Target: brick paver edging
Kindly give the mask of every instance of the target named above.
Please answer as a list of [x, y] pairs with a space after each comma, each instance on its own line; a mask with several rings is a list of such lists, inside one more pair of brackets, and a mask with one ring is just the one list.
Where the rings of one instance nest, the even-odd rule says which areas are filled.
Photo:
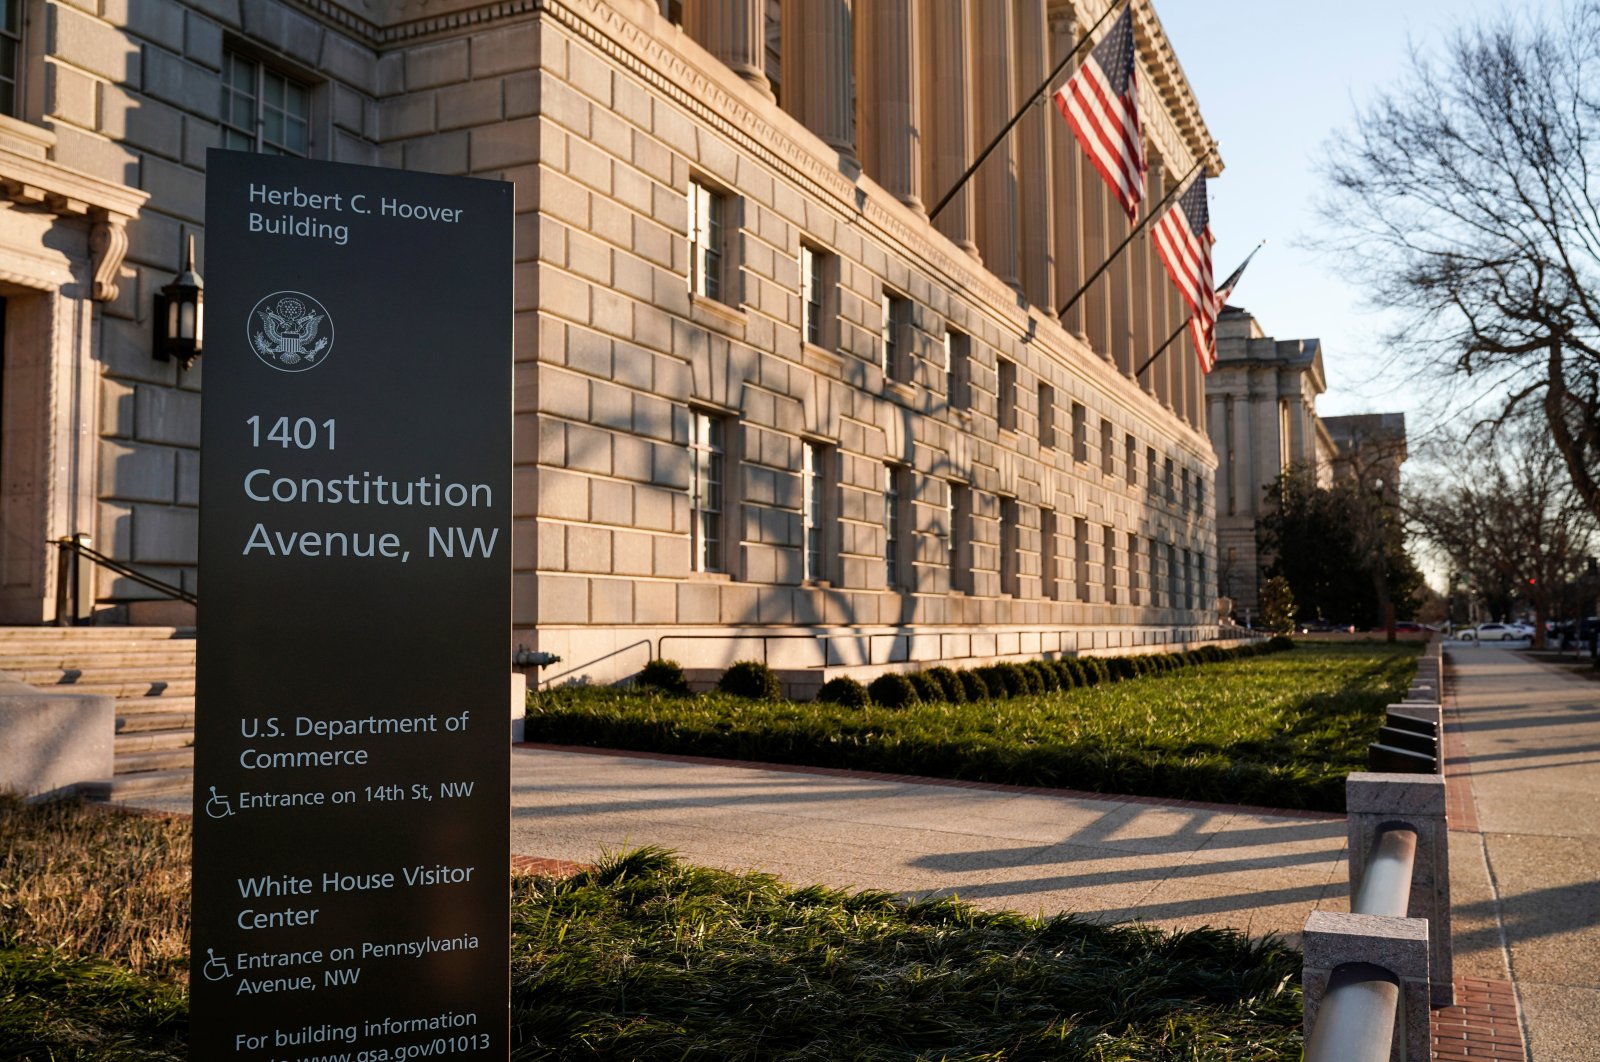
[[776, 772], [816, 775], [1018, 794], [1031, 794], [1107, 802], [1329, 821], [1345, 820], [1345, 814], [1299, 809], [1288, 809], [1082, 791], [1072, 789], [914, 776], [851, 769], [736, 760], [702, 756], [526, 742], [520, 742], [515, 748], [684, 763]]
[[1455, 1005], [1431, 1012], [1432, 1058], [1435, 1062], [1528, 1062], [1523, 1044], [1519, 1011], [1513, 985], [1510, 981], [1459, 977], [1454, 980]]
[[1444, 689], [1441, 699], [1445, 721], [1445, 732], [1442, 736], [1441, 748], [1446, 785], [1446, 816], [1449, 829], [1471, 832], [1479, 832], [1477, 809], [1472, 787], [1470, 762], [1460, 717], [1453, 691], [1455, 686], [1454, 669], [1446, 663]]

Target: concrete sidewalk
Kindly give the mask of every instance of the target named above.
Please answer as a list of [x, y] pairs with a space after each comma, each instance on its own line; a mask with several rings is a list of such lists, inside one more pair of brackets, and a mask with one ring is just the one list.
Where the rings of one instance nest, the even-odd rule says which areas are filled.
[[1258, 935], [1273, 931], [1296, 941], [1308, 913], [1317, 908], [1347, 910], [1344, 816], [1288, 813], [994, 786], [981, 788], [855, 773], [745, 766], [716, 761], [524, 747], [513, 752], [513, 852], [580, 862], [593, 860], [601, 849], [662, 845], [703, 866], [769, 871], [793, 883], [915, 894], [953, 894], [986, 908], [1048, 914], [1074, 912], [1117, 921], [1137, 917], [1169, 927], [1230, 926]]
[[1456, 974], [1512, 981], [1520, 1004], [1526, 1039], [1534, 1062], [1589, 1062], [1600, 1057], [1597, 1033], [1600, 1029], [1600, 684], [1502, 649], [1462, 645], [1447, 652], [1448, 768], [1454, 785], [1471, 787], [1453, 802], [1451, 852]]

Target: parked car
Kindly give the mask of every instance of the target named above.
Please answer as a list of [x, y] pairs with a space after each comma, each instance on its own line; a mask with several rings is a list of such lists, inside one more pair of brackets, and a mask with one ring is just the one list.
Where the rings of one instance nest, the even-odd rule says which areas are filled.
[[1510, 640], [1517, 640], [1526, 636], [1510, 625], [1498, 623], [1479, 624], [1476, 630], [1476, 637], [1477, 641]]

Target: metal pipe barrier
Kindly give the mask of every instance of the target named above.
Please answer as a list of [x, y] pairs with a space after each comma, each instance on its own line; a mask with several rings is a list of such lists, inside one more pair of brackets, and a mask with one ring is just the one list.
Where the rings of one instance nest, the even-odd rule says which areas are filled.
[[1399, 979], [1383, 968], [1370, 963], [1345, 963], [1332, 972], [1316, 1025], [1307, 1043], [1305, 1056], [1307, 1060], [1337, 1059], [1341, 1062], [1387, 1062], [1392, 1056], [1397, 1021], [1404, 1021], [1399, 1009], [1401, 990]]
[[1423, 1061], [1430, 1057], [1429, 1008], [1453, 1004], [1451, 932], [1446, 791], [1439, 746], [1444, 720], [1436, 691], [1442, 690], [1443, 664], [1435, 641], [1418, 670], [1431, 701], [1411, 699], [1388, 708], [1390, 739], [1422, 738], [1434, 745], [1428, 773], [1355, 773], [1346, 778], [1351, 913], [1313, 912], [1305, 924], [1303, 976], [1307, 1062]]
[[150, 576], [91, 548], [88, 536], [80, 533], [54, 540], [59, 552], [56, 585], [56, 626], [76, 625], [80, 618], [81, 576], [84, 560], [95, 563], [117, 574], [174, 599], [197, 606], [197, 597], [194, 593]]

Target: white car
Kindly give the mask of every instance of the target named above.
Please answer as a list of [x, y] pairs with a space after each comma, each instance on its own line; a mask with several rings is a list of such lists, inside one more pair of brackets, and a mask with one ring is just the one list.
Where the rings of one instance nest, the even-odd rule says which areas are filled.
[[1476, 630], [1476, 639], [1480, 642], [1495, 640], [1515, 640], [1525, 637], [1516, 628], [1510, 625], [1497, 623], [1479, 624]]

